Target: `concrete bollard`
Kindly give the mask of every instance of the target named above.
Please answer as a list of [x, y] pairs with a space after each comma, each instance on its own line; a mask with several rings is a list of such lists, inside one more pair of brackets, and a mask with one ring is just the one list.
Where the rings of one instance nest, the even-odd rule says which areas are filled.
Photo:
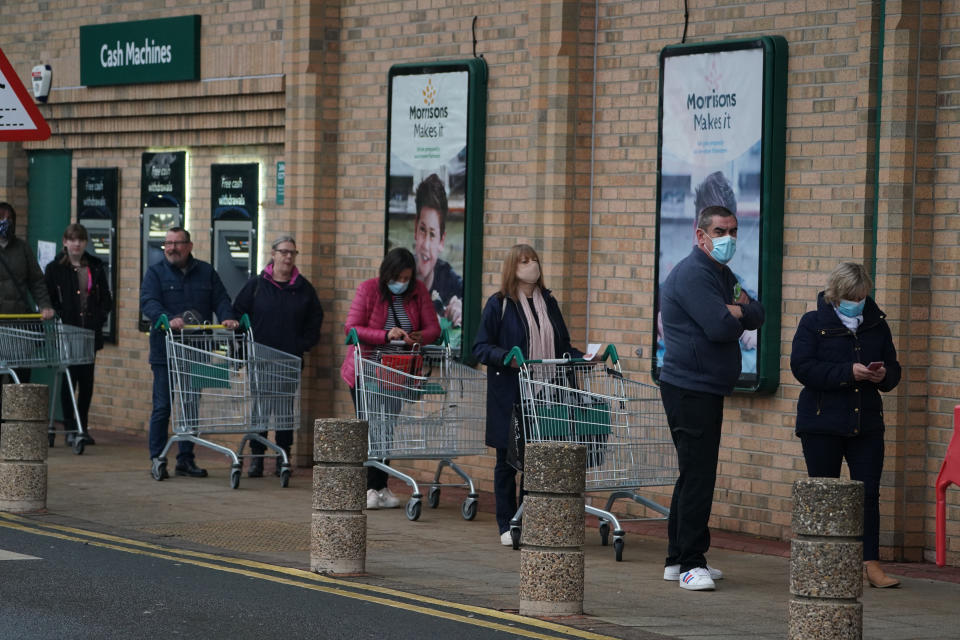
[[7, 384], [2, 386], [2, 412], [3, 424], [0, 430], [0, 510], [17, 513], [46, 509], [47, 475], [48, 386], [38, 384]]
[[584, 497], [586, 466], [586, 446], [560, 442], [537, 442], [527, 444], [524, 463], [524, 484], [528, 494], [524, 499], [519, 597], [519, 614], [527, 616], [581, 615], [583, 611], [584, 583]]
[[862, 580], [863, 486], [862, 482], [827, 478], [807, 478], [795, 482], [793, 488], [793, 513], [792, 526], [795, 536], [791, 543], [791, 562], [790, 591], [793, 597], [789, 602], [788, 639], [793, 640], [809, 639], [824, 640], [858, 640], [862, 638], [862, 605], [858, 599], [862, 594]]
[[367, 459], [367, 422], [353, 419], [317, 419], [314, 426], [313, 508], [311, 533], [311, 571], [323, 573], [356, 575], [365, 573], [366, 530], [366, 514], [361, 510], [365, 507], [366, 470], [362, 465]]

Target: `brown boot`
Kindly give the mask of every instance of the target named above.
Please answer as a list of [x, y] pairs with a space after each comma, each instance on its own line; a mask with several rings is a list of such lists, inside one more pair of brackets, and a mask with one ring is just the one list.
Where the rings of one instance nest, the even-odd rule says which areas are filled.
[[880, 588], [893, 588], [901, 586], [899, 580], [891, 577], [886, 574], [881, 567], [879, 561], [864, 561], [865, 576], [871, 587]]

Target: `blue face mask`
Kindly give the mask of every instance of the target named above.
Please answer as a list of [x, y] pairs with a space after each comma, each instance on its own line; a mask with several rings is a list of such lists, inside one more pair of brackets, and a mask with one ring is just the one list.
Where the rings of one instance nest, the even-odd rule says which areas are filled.
[[390, 281], [387, 286], [390, 291], [395, 295], [400, 295], [405, 292], [408, 286], [409, 281], [406, 282]]
[[11, 227], [11, 222], [9, 218], [0, 220], [0, 238], [6, 239], [9, 235]]
[[840, 300], [837, 306], [837, 311], [847, 317], [856, 317], [862, 315], [865, 304], [865, 299], [859, 302], [855, 302], [847, 300]]
[[722, 264], [728, 263], [734, 255], [736, 248], [736, 240], [733, 236], [725, 235], [726, 236], [712, 238], [713, 248], [710, 254], [716, 261]]

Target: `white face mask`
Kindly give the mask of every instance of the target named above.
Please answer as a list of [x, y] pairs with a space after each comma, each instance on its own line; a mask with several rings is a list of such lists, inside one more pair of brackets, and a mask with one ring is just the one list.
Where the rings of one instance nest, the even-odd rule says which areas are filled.
[[538, 262], [531, 261], [527, 263], [518, 265], [516, 274], [518, 279], [523, 282], [529, 284], [536, 284], [540, 277], [540, 268]]

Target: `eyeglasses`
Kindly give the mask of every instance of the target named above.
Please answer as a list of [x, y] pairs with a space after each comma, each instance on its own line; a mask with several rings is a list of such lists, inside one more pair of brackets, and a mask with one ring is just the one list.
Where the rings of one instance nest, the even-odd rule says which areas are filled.
[[296, 250], [274, 249], [273, 251], [279, 254], [284, 257], [296, 257], [300, 251]]
[[162, 246], [163, 249], [171, 248], [175, 248], [179, 246], [186, 245], [191, 243], [191, 241], [166, 241]]

